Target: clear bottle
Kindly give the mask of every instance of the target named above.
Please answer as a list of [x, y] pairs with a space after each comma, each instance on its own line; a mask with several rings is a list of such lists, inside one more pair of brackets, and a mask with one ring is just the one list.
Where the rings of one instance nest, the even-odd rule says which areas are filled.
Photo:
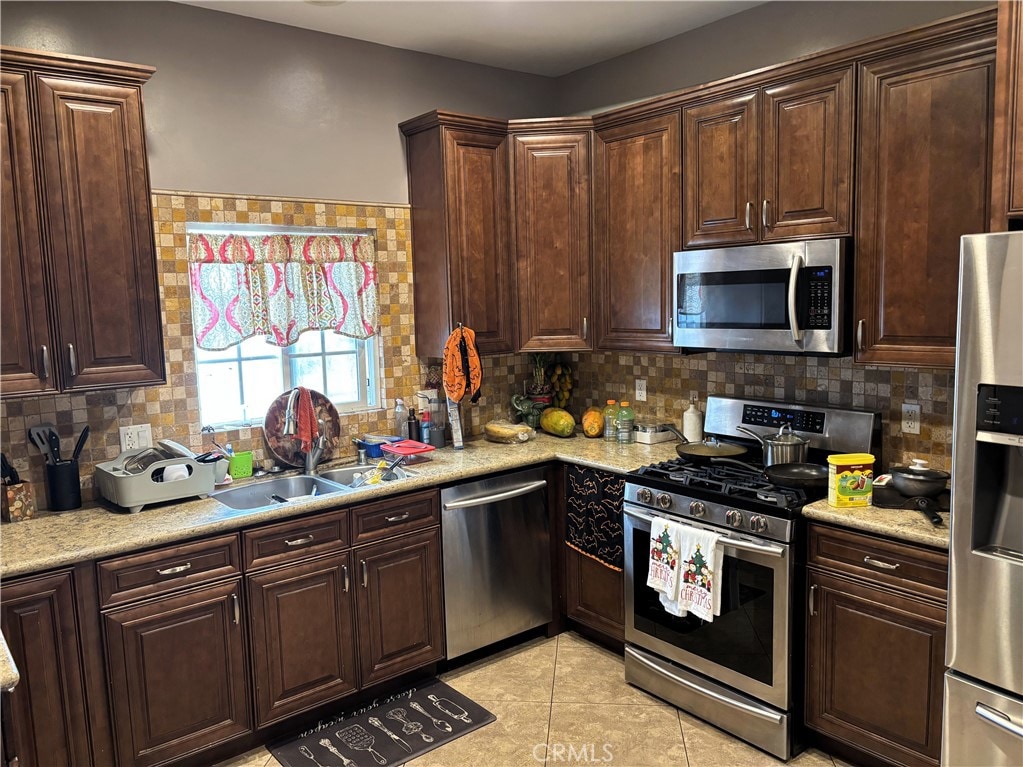
[[621, 406], [616, 416], [615, 421], [617, 428], [617, 440], [619, 444], [627, 444], [635, 442], [635, 412], [630, 406], [629, 401], [622, 401]]
[[603, 410], [604, 424], [604, 441], [617, 441], [617, 434], [615, 420], [619, 408], [615, 399], [608, 399]]
[[400, 436], [407, 439], [408, 435], [407, 410], [402, 398], [395, 399], [394, 420], [395, 436]]

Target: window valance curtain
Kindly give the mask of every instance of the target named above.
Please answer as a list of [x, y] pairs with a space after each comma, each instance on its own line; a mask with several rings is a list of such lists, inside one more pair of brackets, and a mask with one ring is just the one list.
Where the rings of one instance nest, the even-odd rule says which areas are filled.
[[276, 234], [192, 233], [188, 235], [189, 266], [194, 333], [198, 347], [212, 351], [225, 349], [253, 336], [264, 335], [269, 343], [283, 347], [294, 343], [305, 329], [330, 330], [352, 338], [365, 339], [375, 334], [378, 320], [377, 284], [374, 237], [360, 234]]

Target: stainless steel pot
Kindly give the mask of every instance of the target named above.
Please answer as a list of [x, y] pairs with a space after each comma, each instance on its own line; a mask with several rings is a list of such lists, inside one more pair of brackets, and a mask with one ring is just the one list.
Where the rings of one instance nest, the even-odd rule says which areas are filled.
[[809, 444], [809, 440], [792, 433], [790, 424], [785, 424], [780, 427], [777, 435], [771, 435], [763, 436], [741, 425], [737, 426], [737, 430], [754, 437], [761, 443], [764, 453], [764, 466], [771, 466], [776, 464], [799, 463], [805, 463], [807, 458]]

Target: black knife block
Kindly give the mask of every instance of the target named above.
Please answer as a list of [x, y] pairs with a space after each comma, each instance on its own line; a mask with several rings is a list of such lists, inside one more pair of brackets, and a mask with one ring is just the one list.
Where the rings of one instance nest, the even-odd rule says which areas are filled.
[[46, 463], [46, 482], [50, 511], [63, 511], [81, 508], [82, 504], [79, 464], [77, 460], [66, 460], [53, 464]]

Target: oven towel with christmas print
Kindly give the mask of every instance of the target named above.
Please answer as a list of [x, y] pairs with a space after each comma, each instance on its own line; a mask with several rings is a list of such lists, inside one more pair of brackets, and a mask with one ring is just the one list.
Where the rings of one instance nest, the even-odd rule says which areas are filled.
[[682, 527], [675, 522], [654, 516], [651, 522], [650, 545], [647, 585], [660, 593], [662, 600], [677, 601], [681, 575], [679, 568], [679, 549]]
[[678, 540], [679, 573], [677, 591], [674, 599], [669, 595], [661, 594], [660, 601], [667, 612], [683, 618], [689, 612], [695, 616], [709, 622], [713, 621], [714, 616], [720, 615], [720, 563], [722, 558], [720, 534], [683, 524]]

